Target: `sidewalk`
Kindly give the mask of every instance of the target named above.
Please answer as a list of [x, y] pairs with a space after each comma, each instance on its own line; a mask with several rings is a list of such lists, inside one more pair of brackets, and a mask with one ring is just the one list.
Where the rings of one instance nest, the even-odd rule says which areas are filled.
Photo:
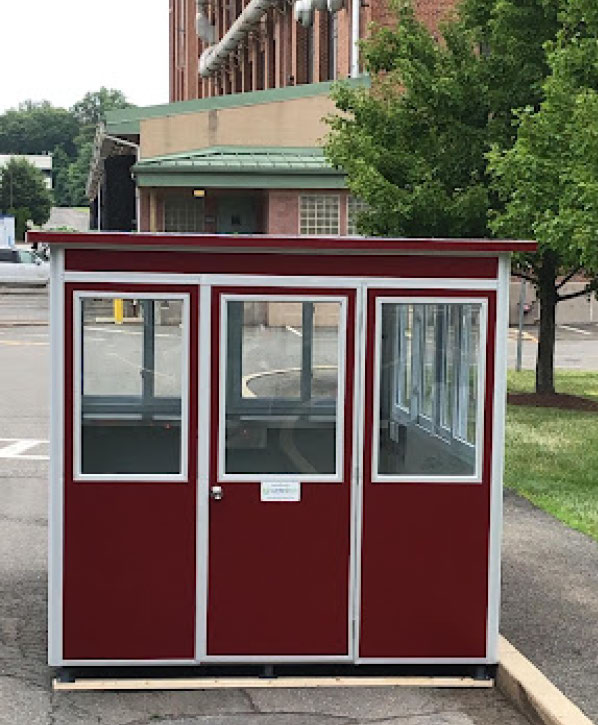
[[592, 720], [598, 723], [598, 544], [588, 537], [571, 529], [510, 491], [505, 491], [503, 551], [503, 586], [501, 616], [501, 633], [523, 654], [530, 660]]

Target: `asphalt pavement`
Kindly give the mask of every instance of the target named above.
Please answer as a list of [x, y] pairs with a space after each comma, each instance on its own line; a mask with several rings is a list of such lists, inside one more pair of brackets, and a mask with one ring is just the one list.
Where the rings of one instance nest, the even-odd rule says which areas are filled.
[[[556, 329], [555, 364], [557, 368], [584, 370], [598, 370], [598, 323], [590, 324], [568, 325], [558, 325]], [[523, 329], [522, 344], [522, 369], [535, 369], [538, 338], [538, 331], [536, 327], [527, 327]], [[517, 349], [518, 330], [512, 327], [509, 331], [507, 351], [509, 368], [515, 368]]]
[[598, 543], [589, 537], [571, 529], [513, 492], [506, 490], [505, 497], [502, 573], [501, 633], [530, 660], [592, 720], [598, 723]]
[[[142, 725], [153, 723], [224, 725], [356, 725], [374, 722], [381, 725], [523, 725], [527, 721], [495, 690], [433, 690], [409, 688], [370, 689], [247, 690], [178, 692], [54, 693], [50, 687], [52, 673], [46, 664], [46, 574], [49, 360], [47, 329], [42, 323], [47, 313], [44, 296], [34, 292], [17, 300], [15, 295], [0, 295], [0, 535], [0, 725], [94, 723]], [[598, 545], [568, 528], [511, 493], [506, 499], [504, 553], [503, 633], [591, 717], [598, 718], [598, 579]]]

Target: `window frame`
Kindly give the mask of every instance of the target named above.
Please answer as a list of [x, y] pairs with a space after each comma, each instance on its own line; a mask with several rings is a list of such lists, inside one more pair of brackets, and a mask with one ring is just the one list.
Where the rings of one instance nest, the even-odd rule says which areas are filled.
[[[330, 193], [303, 193], [299, 195], [298, 214], [298, 234], [301, 236], [340, 236], [341, 232], [341, 198], [340, 194]], [[337, 208], [337, 232], [325, 232], [316, 230], [312, 232], [302, 232], [302, 207], [303, 199], [307, 199], [309, 197], [313, 197], [332, 198], [336, 200]]]
[[[152, 292], [143, 290], [123, 292], [115, 290], [74, 290], [73, 295], [73, 422], [73, 482], [187, 482], [189, 473], [189, 443], [190, 387], [191, 383], [189, 362], [191, 333], [190, 326], [190, 294], [178, 292]], [[169, 300], [182, 302], [181, 379], [181, 422], [180, 445], [180, 472], [175, 474], [162, 473], [158, 474], [143, 473], [137, 474], [109, 473], [111, 474], [81, 473], [82, 403], [82, 382], [81, 378], [83, 345], [82, 304], [85, 298], [152, 300], [150, 301]]]
[[[476, 297], [385, 296], [375, 298], [375, 330], [374, 349], [372, 431], [371, 483], [464, 483], [481, 484], [484, 460], [485, 396], [488, 323], [488, 299], [484, 297]], [[382, 314], [383, 306], [388, 304], [421, 305], [479, 305], [479, 347], [477, 365], [477, 387], [474, 472], [470, 475], [388, 474], [378, 473], [380, 437], [380, 404], [382, 337]], [[412, 356], [411, 377], [420, 388], [415, 402], [418, 411], [422, 403], [422, 388], [423, 381], [419, 379], [423, 371], [423, 366], [420, 362], [416, 371]], [[422, 342], [419, 338], [425, 330], [416, 331], [416, 315], [414, 310], [414, 329], [412, 333], [412, 352]], [[427, 423], [428, 418], [424, 415], [424, 425], [415, 423], [439, 440], [447, 442], [446, 436], [437, 434]], [[392, 406], [397, 406], [395, 399], [396, 385], [393, 379], [391, 386]], [[441, 401], [437, 400], [432, 404], [438, 407]], [[400, 411], [405, 416], [406, 411], [401, 406]], [[411, 396], [415, 394], [412, 387]], [[413, 414], [408, 415], [413, 420]]]
[[[218, 333], [219, 353], [218, 367], [219, 373], [218, 410], [217, 468], [216, 474], [217, 482], [259, 483], [271, 481], [276, 482], [301, 482], [342, 483], [344, 479], [344, 470], [345, 402], [348, 394], [346, 361], [347, 347], [347, 314], [348, 298], [344, 296], [277, 293], [220, 293], [219, 298], [220, 321]], [[226, 409], [228, 346], [228, 317], [226, 313], [226, 304], [232, 302], [243, 302], [340, 303], [339, 313], [337, 351], [338, 356], [335, 445], [335, 472], [331, 474], [318, 473], [312, 474], [298, 473], [229, 473], [225, 472], [226, 452]], [[290, 398], [283, 401], [293, 403], [297, 399]]]

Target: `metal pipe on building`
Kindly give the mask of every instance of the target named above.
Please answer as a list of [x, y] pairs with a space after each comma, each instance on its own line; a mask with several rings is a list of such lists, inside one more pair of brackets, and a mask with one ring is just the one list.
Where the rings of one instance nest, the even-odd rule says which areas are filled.
[[199, 65], [199, 72], [202, 77], [208, 77], [223, 64], [228, 55], [236, 49], [250, 30], [258, 24], [264, 14], [273, 6], [277, 4], [277, 0], [251, 0], [218, 43], [205, 49], [200, 56]]
[[359, 51], [360, 29], [360, 18], [361, 0], [352, 0], [351, 13], [351, 50], [350, 73], [351, 77], [356, 79], [360, 74]]

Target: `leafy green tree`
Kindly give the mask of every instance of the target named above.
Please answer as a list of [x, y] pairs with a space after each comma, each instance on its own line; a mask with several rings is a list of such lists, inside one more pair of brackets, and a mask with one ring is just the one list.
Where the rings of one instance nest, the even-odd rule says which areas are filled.
[[89, 173], [93, 145], [91, 141], [81, 143], [77, 157], [74, 162], [69, 165], [66, 179], [67, 191], [70, 206], [84, 206], [88, 204], [88, 200], [86, 196], [86, 186]]
[[21, 154], [38, 154], [54, 152], [57, 147], [62, 148], [68, 157], [74, 157], [76, 153], [75, 140], [80, 131], [80, 124], [76, 116], [71, 112], [62, 108], [55, 107], [47, 101], [35, 102], [30, 100], [21, 103], [17, 109], [11, 109], [0, 115], [0, 153]]
[[73, 106], [71, 110], [78, 120], [81, 125], [88, 125], [95, 126], [100, 122], [105, 120], [105, 115], [107, 111], [125, 108], [131, 105], [127, 100], [125, 95], [119, 90], [107, 88], [103, 86], [97, 91], [89, 92], [79, 101]]
[[[538, 254], [517, 259], [518, 272], [536, 285], [541, 308], [538, 362], [536, 373], [536, 387], [539, 392], [554, 392], [554, 352], [556, 307], [559, 302], [598, 291], [598, 97], [598, 5], [586, 0], [571, 0], [563, 10], [563, 26], [549, 56], [551, 71], [544, 84], [545, 99], [538, 109], [528, 108], [521, 112], [516, 143], [506, 152], [496, 148], [489, 155], [495, 186], [506, 206], [492, 217], [491, 226], [495, 234], [534, 237], [538, 243]], [[580, 291], [564, 294], [562, 289], [568, 280], [583, 270], [588, 282]]]
[[87, 204], [86, 191], [86, 184], [89, 172], [94, 139], [98, 125], [104, 122], [108, 111], [129, 107], [130, 105], [122, 91], [102, 87], [97, 91], [89, 92], [70, 109], [80, 123], [80, 132], [76, 139], [77, 151], [76, 159], [69, 166], [66, 178], [68, 205], [79, 206]]
[[30, 219], [37, 225], [42, 225], [49, 219], [52, 202], [52, 197], [50, 192], [46, 187], [42, 172], [24, 159], [11, 159], [1, 171], [0, 184], [0, 210], [4, 213], [14, 213], [17, 219], [22, 221], [26, 210]]
[[131, 105], [121, 91], [114, 89], [109, 89], [102, 86], [98, 91], [88, 92], [80, 101], [73, 105], [71, 111], [78, 121], [80, 125], [80, 129], [79, 148], [84, 143], [88, 141], [92, 141], [98, 125], [104, 122], [108, 111], [125, 108]]
[[25, 207], [18, 207], [16, 208], [12, 208], [8, 210], [8, 214], [13, 216], [15, 220], [15, 238], [20, 241], [24, 240], [28, 222], [31, 218], [31, 211]]
[[0, 153], [21, 154], [53, 153], [54, 199], [57, 206], [83, 205], [87, 203], [85, 196], [85, 184], [87, 177], [85, 166], [89, 167], [91, 156], [91, 146], [98, 124], [104, 120], [107, 111], [126, 107], [130, 105], [121, 91], [101, 87], [99, 91], [89, 92], [69, 110], [55, 107], [47, 101], [38, 102], [26, 101], [15, 109], [11, 109], [0, 115]]
[[[438, 43], [416, 19], [409, 3], [398, 4], [396, 28], [375, 28], [370, 39], [362, 43], [366, 68], [373, 79], [371, 91], [339, 85], [333, 93], [339, 113], [329, 119], [331, 130], [325, 149], [331, 162], [346, 170], [349, 189], [368, 204], [357, 225], [362, 233], [382, 235], [469, 237], [496, 234], [540, 239], [540, 254], [515, 260], [514, 272], [535, 282], [542, 305], [536, 384], [537, 392], [553, 391], [554, 327], [554, 292], [551, 297], [541, 280], [547, 277], [559, 286], [581, 269], [593, 275], [594, 263], [590, 250], [590, 230], [598, 225], [583, 211], [598, 205], [593, 175], [582, 162], [591, 158], [590, 138], [596, 129], [593, 100], [586, 94], [598, 65], [592, 53], [597, 49], [593, 20], [597, 11], [588, 0], [463, 0], [458, 12], [443, 29], [443, 41]], [[570, 119], [569, 131], [555, 120], [533, 121], [536, 115], [548, 115], [544, 99], [552, 95], [550, 75], [561, 64], [559, 123]], [[536, 129], [534, 144], [551, 158], [543, 167], [539, 156], [529, 155], [531, 127]], [[544, 255], [546, 229], [550, 228], [551, 254]], [[537, 175], [544, 177], [541, 193]], [[575, 118], [576, 136], [570, 127]]]
[[[542, 44], [557, 34], [557, 1], [526, 0], [526, 21], [538, 30], [533, 34], [519, 23], [510, 24], [522, 0], [465, 0], [461, 14], [443, 27], [443, 42], [438, 42], [416, 18], [410, 3], [398, 3], [396, 27], [375, 29], [370, 39], [362, 44], [366, 69], [374, 79], [371, 90], [338, 85], [333, 95], [340, 114], [329, 119], [331, 129], [325, 149], [331, 161], [346, 170], [348, 187], [370, 206], [358, 221], [362, 232], [379, 235], [444, 236], [484, 236], [488, 234], [488, 211], [497, 203], [489, 184], [486, 155], [493, 143], [505, 148], [514, 142], [513, 105], [538, 104], [547, 66], [541, 62]], [[504, 38], [507, 27], [512, 36]], [[517, 50], [519, 54], [514, 60], [511, 56]]]

